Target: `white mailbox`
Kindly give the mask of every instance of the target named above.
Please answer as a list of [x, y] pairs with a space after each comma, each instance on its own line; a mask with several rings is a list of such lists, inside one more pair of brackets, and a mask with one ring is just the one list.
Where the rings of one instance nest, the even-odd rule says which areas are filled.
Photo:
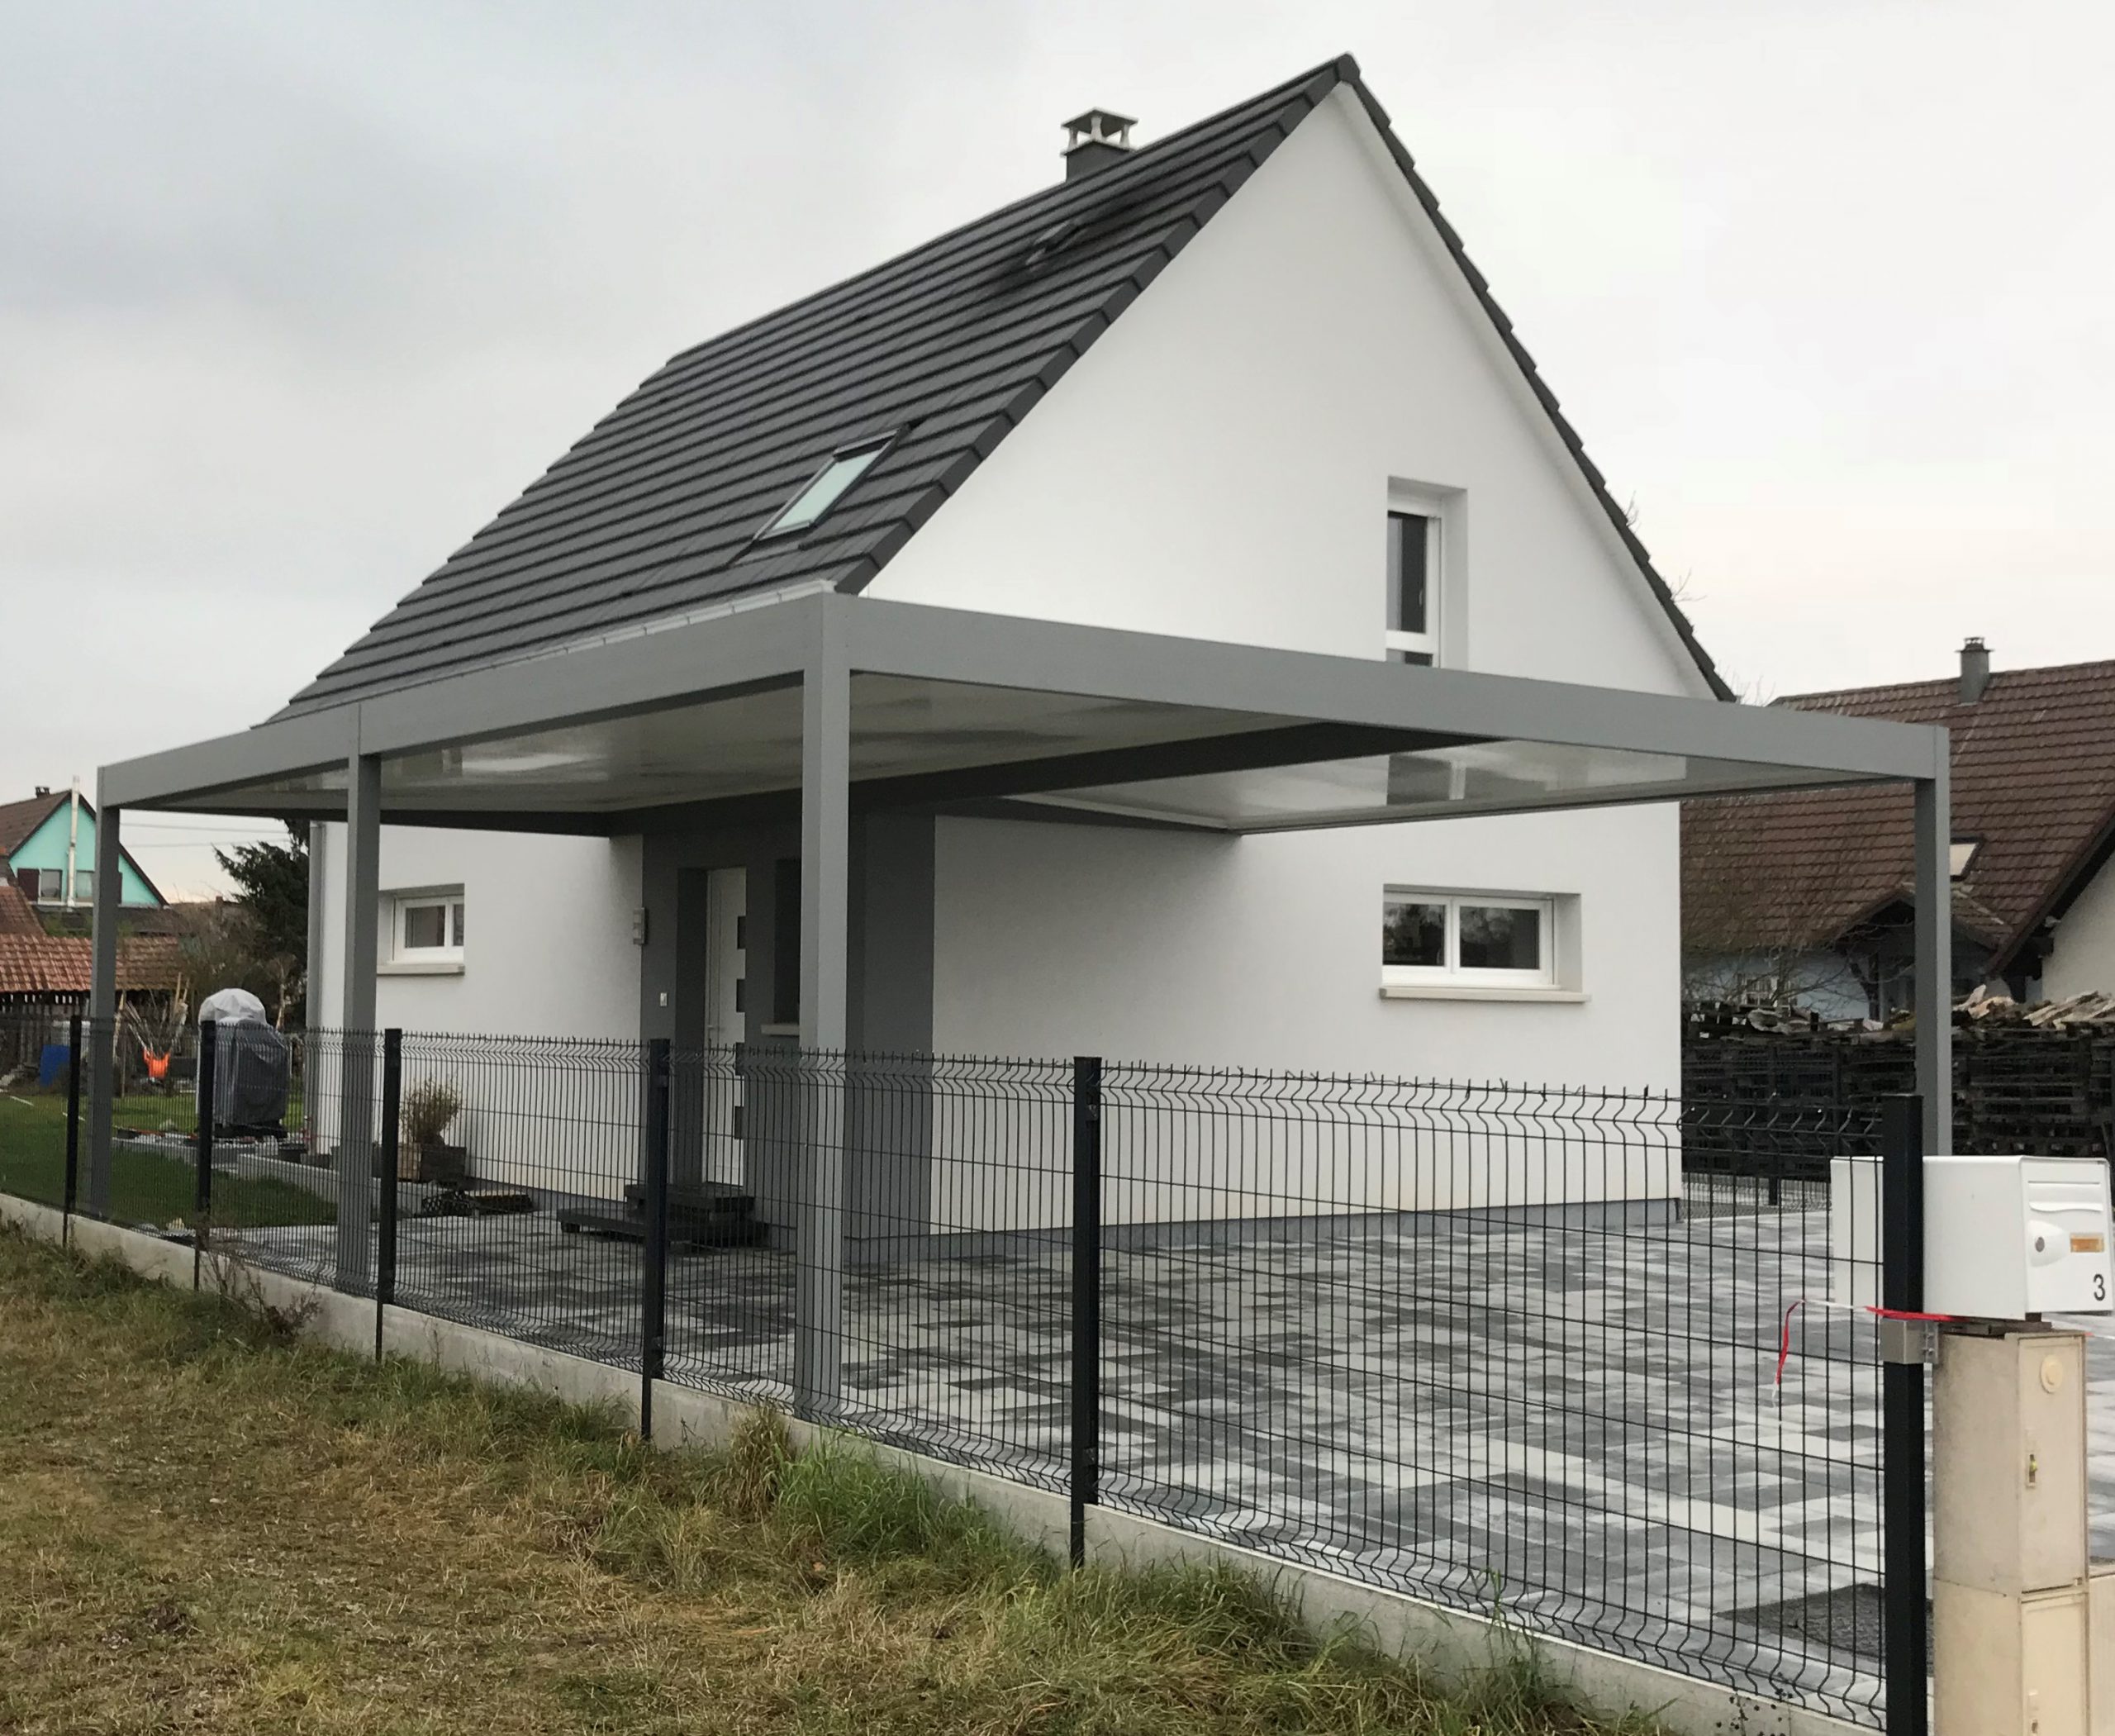
[[[2115, 1310], [2108, 1163], [2103, 1159], [2017, 1156], [1928, 1156], [1924, 1161], [1924, 1310], [1973, 1319], [2021, 1320], [2039, 1315], [2107, 1312]], [[1880, 1303], [1881, 1159], [1840, 1157], [1831, 1163], [1831, 1299], [1865, 1306]]]

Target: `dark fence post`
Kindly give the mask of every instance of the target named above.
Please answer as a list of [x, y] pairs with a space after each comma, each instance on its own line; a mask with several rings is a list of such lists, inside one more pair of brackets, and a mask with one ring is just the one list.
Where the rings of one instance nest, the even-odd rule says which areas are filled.
[[[1883, 1367], [1884, 1637], [1886, 1728], [1890, 1736], [1927, 1736], [1928, 1724], [1925, 1524], [1926, 1482], [1924, 1327], [1883, 1320], [1881, 1325]], [[1914, 1093], [1886, 1097], [1882, 1121], [1881, 1305], [1889, 1314], [1915, 1314], [1923, 1310], [1923, 1141], [1922, 1098]]]
[[78, 1178], [80, 1086], [80, 1065], [83, 1032], [83, 1017], [77, 1012], [69, 1019], [68, 1096], [66, 1144], [62, 1203], [62, 1246], [70, 1243], [70, 1220], [77, 1207]]
[[217, 1041], [217, 1023], [208, 1020], [200, 1025], [197, 1069], [196, 1187], [192, 1230], [194, 1253], [194, 1291], [200, 1287], [203, 1253], [207, 1242], [212, 1202], [212, 1181]]
[[644, 1151], [644, 1232], [642, 1254], [641, 1386], [639, 1405], [639, 1432], [644, 1439], [652, 1439], [654, 1385], [663, 1373], [665, 1339], [665, 1285], [668, 1232], [671, 1044], [668, 1039], [654, 1039], [649, 1044]]
[[1072, 1101], [1073, 1219], [1071, 1372], [1072, 1381], [1069, 1553], [1073, 1567], [1084, 1566], [1086, 1557], [1086, 1509], [1099, 1501], [1100, 1394], [1101, 1156], [1102, 1060], [1097, 1057], [1077, 1057], [1074, 1062]]
[[385, 1311], [394, 1301], [397, 1270], [402, 1031], [391, 1027], [383, 1032], [381, 1172], [378, 1179], [378, 1253], [376, 1273], [375, 1359], [383, 1360]]

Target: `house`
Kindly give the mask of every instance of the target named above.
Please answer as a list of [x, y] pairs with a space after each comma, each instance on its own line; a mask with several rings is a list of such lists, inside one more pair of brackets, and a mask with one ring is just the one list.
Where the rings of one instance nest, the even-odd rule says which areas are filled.
[[[1352, 61], [1342, 59], [1140, 149], [1126, 118], [1094, 110], [1070, 123], [1062, 180], [861, 274], [674, 357], [288, 703], [256, 729], [102, 768], [107, 856], [127, 808], [265, 816], [311, 825], [311, 1004], [341, 1030], [543, 1034], [799, 1054], [820, 1075], [835, 1051], [1116, 1057], [1237, 1068], [1676, 1088], [1680, 797], [1808, 782], [1910, 780], [1934, 849], [1943, 749], [1934, 730], [1737, 706]], [[730, 1087], [672, 1130], [671, 1169], [753, 1188], [772, 1229], [805, 1238], [803, 1320], [826, 1316], [844, 1237], [864, 1235], [876, 1190], [902, 1187], [896, 1213], [950, 1223], [936, 1086], [913, 1084], [911, 1124], [877, 1138], [854, 1093], [839, 1130], [753, 1138]], [[1594, 1149], [1556, 1128], [1495, 1144], [1446, 1132], [1439, 1163], [1368, 1149], [1333, 1210], [1671, 1201], [1680, 1183], [1671, 1161]], [[519, 1101], [463, 1128], [481, 1173], [582, 1159], [578, 1101], [542, 1117]], [[365, 1221], [375, 1087], [354, 1038], [319, 1143], [360, 1155], [339, 1169], [340, 1225]], [[637, 1081], [613, 1068], [588, 1133], [603, 1183], [636, 1174]], [[1295, 1128], [1259, 1115], [1248, 1156], [1304, 1211]], [[1011, 1106], [1054, 1149], [1064, 1106], [1047, 1092]], [[108, 1141], [106, 1082], [91, 1093], [91, 1196]], [[367, 1241], [343, 1234], [339, 1282], [363, 1282]], [[1944, 1021], [1933, 1020], [1918, 1064], [1944, 1077]]]
[[[96, 810], [75, 786], [70, 789], [38, 788], [31, 798], [0, 805], [0, 873], [35, 906], [66, 909], [85, 908], [93, 902]], [[128, 908], [162, 908], [166, 901], [128, 851], [121, 854], [122, 904]]]
[[[869, 272], [676, 357], [295, 699], [291, 716], [563, 643], [814, 587], [1073, 622], [1708, 697], [1723, 687], [1357, 75], [1332, 66], [1138, 150], [1106, 112], [1072, 122], [1064, 180]], [[868, 822], [860, 916], [886, 990], [854, 1016], [853, 1044], [892, 1049], [1072, 1053], [1322, 1069], [1671, 1086], [1676, 1081], [1676, 816], [1671, 806], [1252, 838], [981, 816], [973, 802], [939, 815]], [[662, 822], [603, 839], [387, 827], [382, 842], [378, 1020], [412, 1028], [759, 1040], [796, 1022], [791, 822], [703, 828]], [[332, 825], [315, 853], [323, 944], [316, 1004], [337, 993], [343, 843]]]
[[[2115, 849], [2115, 660], [1994, 672], [1986, 645], [1969, 639], [1956, 673], [1942, 679], [1797, 696], [1779, 704], [1811, 711], [1945, 725], [1951, 734], [1953, 991], [1959, 995], [1985, 982], [2024, 1000], [2115, 988], [2115, 876], [2106, 871]], [[1913, 987], [1909, 931], [1913, 904], [1908, 806], [1902, 792], [1865, 787], [1689, 801], [1683, 808], [1683, 892], [1688, 973], [1693, 992], [1789, 999], [1832, 1018], [1884, 1017], [1910, 1005]]]

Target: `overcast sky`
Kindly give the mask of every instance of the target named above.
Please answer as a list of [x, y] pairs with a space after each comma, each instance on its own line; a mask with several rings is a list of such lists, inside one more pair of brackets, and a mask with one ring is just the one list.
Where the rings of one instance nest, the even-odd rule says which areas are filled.
[[[233, 3], [0, 0], [0, 800], [150, 749], [249, 725], [274, 708], [673, 351], [1055, 179], [1060, 119], [1096, 102], [1140, 117], [1148, 140], [1348, 49], [1365, 74], [1735, 684], [1761, 695], [1942, 673], [1965, 633], [1985, 634], [2000, 666], [2115, 656], [2114, 321], [2114, 8], [2086, 0], [1709, 0], [1251, 3], [1252, 0], [866, 5]], [[180, 893], [214, 883], [202, 840], [261, 829], [141, 815], [126, 830], [149, 871]]]

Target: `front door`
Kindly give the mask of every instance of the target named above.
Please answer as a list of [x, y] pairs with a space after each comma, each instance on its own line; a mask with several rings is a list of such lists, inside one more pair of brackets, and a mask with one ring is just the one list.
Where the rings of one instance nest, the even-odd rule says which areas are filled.
[[706, 1041], [710, 1051], [704, 1107], [704, 1173], [707, 1179], [739, 1186], [744, 1178], [741, 1083], [734, 1071], [733, 1050], [745, 1039], [746, 872], [739, 868], [711, 869], [707, 878]]

